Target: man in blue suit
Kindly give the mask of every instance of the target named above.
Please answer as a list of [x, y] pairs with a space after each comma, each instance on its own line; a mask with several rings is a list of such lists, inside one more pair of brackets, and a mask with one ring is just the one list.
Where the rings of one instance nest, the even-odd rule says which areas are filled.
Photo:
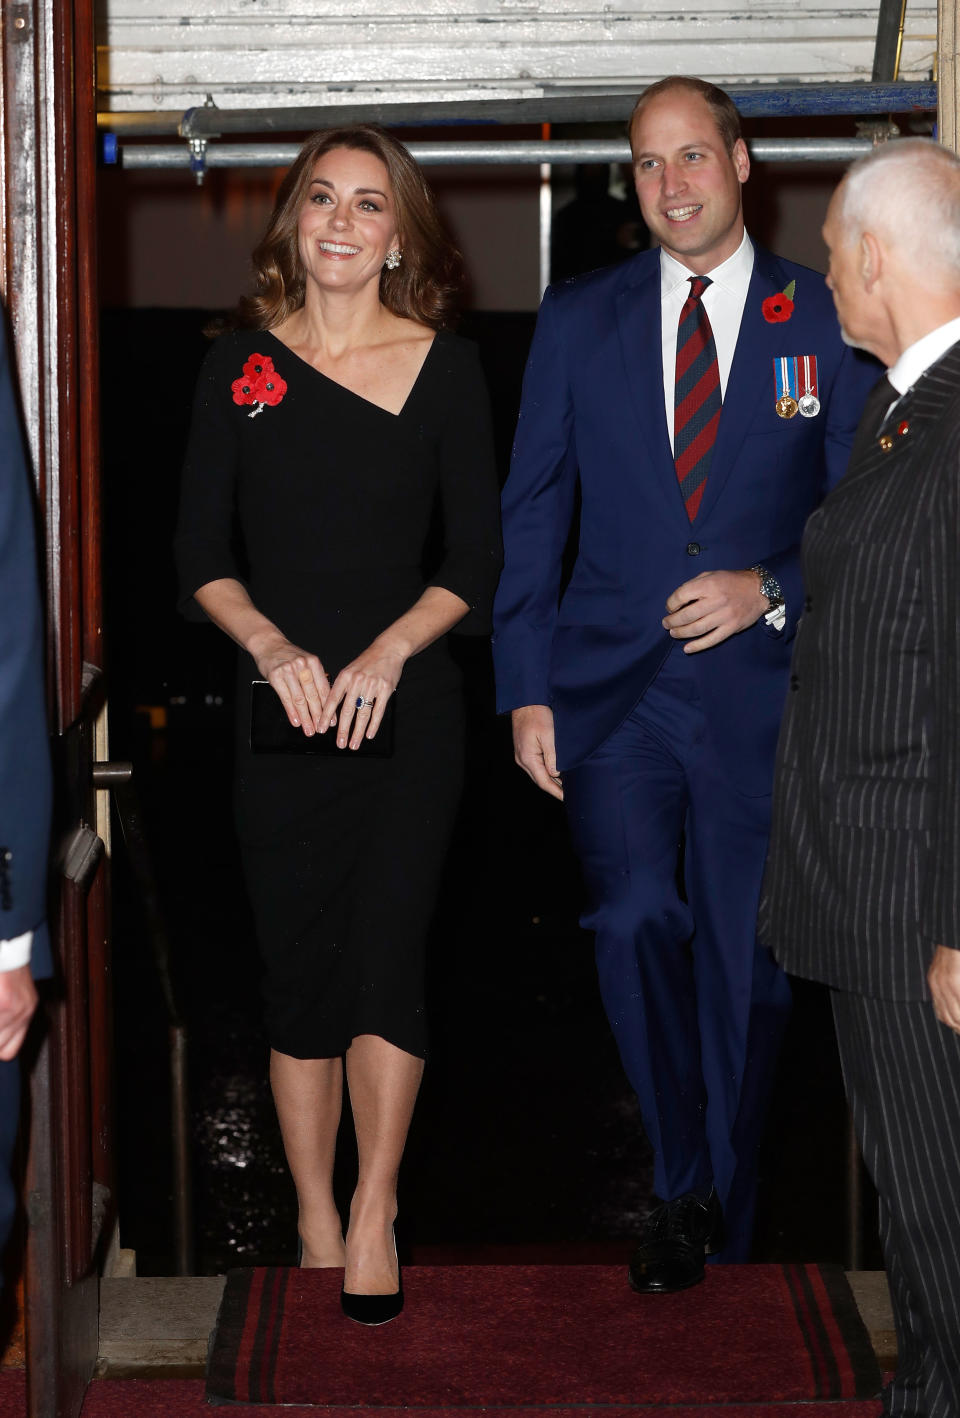
[[2, 316], [0, 311], [0, 714], [0, 1252], [6, 1242], [16, 1210], [16, 1192], [9, 1171], [18, 1128], [20, 1085], [17, 1057], [37, 1002], [34, 979], [51, 974], [51, 959], [45, 915], [51, 789], [43, 679], [43, 634], [36, 559], [36, 536], [31, 491], [15, 403]]
[[[510, 478], [504, 496], [505, 566], [496, 605], [494, 650], [500, 712], [512, 711], [516, 760], [544, 791], [563, 799], [588, 887], [602, 997], [654, 1151], [657, 1206], [648, 1218], [629, 1272], [634, 1289], [651, 1294], [683, 1289], [703, 1278], [705, 1253], [740, 1261], [749, 1255], [760, 1130], [789, 1000], [787, 980], [756, 939], [755, 920], [768, 833], [772, 773], [794, 630], [804, 602], [797, 551], [805, 518], [842, 474], [867, 391], [878, 377], [877, 367], [844, 346], [823, 276], [754, 247], [745, 231], [740, 196], [750, 168], [735, 106], [723, 92], [697, 79], [674, 78], [652, 86], [639, 99], [630, 126], [636, 188], [644, 220], [660, 246], [624, 264], [550, 287], [544, 298], [528, 363]], [[571, 578], [561, 594], [563, 556], [579, 491], [579, 543]]]

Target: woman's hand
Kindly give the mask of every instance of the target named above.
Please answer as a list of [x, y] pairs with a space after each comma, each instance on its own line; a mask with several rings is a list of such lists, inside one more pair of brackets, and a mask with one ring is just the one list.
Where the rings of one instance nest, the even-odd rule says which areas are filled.
[[327, 696], [321, 733], [337, 725], [337, 742], [339, 748], [357, 749], [364, 737], [373, 738], [379, 729], [390, 697], [396, 689], [407, 657], [400, 649], [386, 646], [378, 639], [338, 674]]
[[268, 680], [280, 698], [291, 724], [295, 727], [301, 727], [308, 738], [320, 730], [330, 691], [329, 680], [318, 657], [301, 649], [276, 631], [272, 636], [264, 637], [264, 643], [249, 647], [262, 678]]
[[219, 578], [200, 587], [194, 594], [196, 600], [209, 617], [252, 657], [262, 678], [269, 682], [281, 700], [290, 723], [295, 727], [301, 727], [308, 738], [318, 731], [329, 691], [329, 680], [319, 658], [290, 642], [278, 627], [257, 609], [244, 586], [234, 578]]

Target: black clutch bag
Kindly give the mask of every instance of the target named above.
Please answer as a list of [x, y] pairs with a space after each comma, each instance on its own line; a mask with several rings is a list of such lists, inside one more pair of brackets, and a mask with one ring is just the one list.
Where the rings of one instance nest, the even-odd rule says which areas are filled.
[[389, 758], [393, 755], [394, 742], [395, 696], [391, 696], [378, 732], [373, 739], [364, 737], [356, 750], [337, 747], [336, 726], [321, 734], [305, 735], [301, 728], [291, 725], [279, 697], [269, 682], [254, 680], [251, 686], [250, 745], [253, 754], [285, 754], [336, 757], [341, 759], [364, 758]]

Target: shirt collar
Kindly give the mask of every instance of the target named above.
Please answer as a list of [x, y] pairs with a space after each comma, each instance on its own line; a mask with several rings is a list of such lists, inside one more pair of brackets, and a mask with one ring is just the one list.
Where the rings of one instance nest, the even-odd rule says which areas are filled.
[[[727, 292], [741, 300], [745, 300], [754, 265], [754, 249], [748, 234], [744, 231], [743, 238], [737, 250], [717, 267], [706, 273], [712, 283], [722, 286]], [[692, 272], [661, 248], [660, 253], [661, 283], [661, 298], [665, 299], [676, 292], [680, 286], [687, 286]]]
[[929, 367], [936, 363], [946, 351], [960, 340], [960, 316], [931, 331], [906, 349], [888, 372], [888, 378], [899, 395], [906, 393]]

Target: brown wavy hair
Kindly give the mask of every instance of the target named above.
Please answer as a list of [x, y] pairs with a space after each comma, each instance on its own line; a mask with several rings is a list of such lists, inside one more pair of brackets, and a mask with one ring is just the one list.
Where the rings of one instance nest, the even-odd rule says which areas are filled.
[[357, 125], [318, 132], [307, 139], [282, 182], [268, 228], [252, 255], [256, 279], [256, 291], [240, 300], [235, 321], [244, 328], [269, 329], [280, 323], [305, 304], [305, 276], [298, 250], [298, 221], [318, 160], [335, 149], [351, 149], [371, 153], [382, 161], [387, 170], [395, 205], [402, 260], [397, 269], [382, 268], [380, 278], [380, 300], [391, 313], [440, 330], [453, 324], [462, 283], [462, 259], [441, 225], [434, 198], [417, 163], [401, 143], [376, 125]]

